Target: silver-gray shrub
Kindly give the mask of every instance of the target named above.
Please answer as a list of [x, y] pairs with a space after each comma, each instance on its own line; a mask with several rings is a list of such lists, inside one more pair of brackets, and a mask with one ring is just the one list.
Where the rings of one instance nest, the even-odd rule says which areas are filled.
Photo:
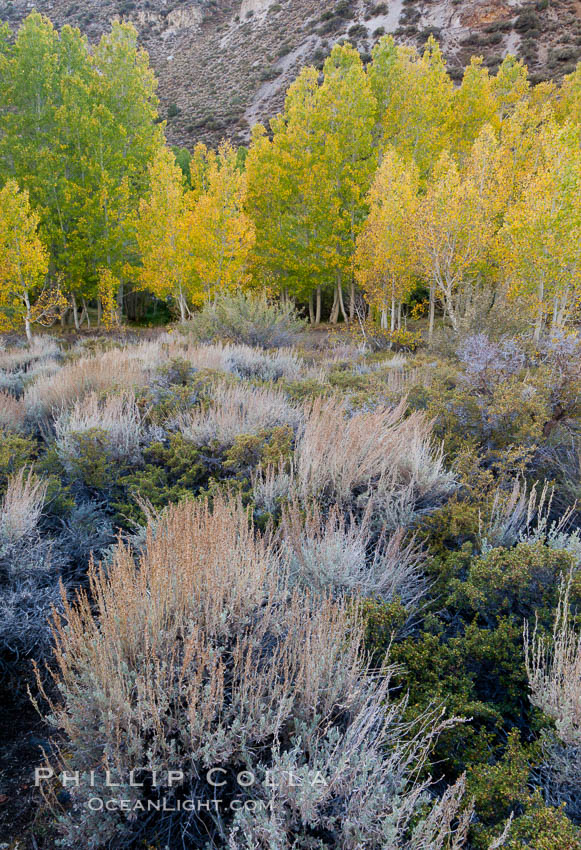
[[347, 518], [335, 505], [324, 518], [318, 504], [310, 505], [303, 511], [296, 500], [283, 510], [281, 529], [281, 544], [289, 559], [291, 580], [324, 595], [330, 593], [336, 598], [344, 594], [378, 598], [387, 602], [397, 597], [408, 609], [413, 609], [427, 588], [422, 569], [423, 555], [421, 548], [411, 539], [406, 539], [404, 531], [401, 527], [390, 535], [377, 539], [371, 528], [372, 508], [370, 504], [359, 522], [353, 515]]
[[518, 342], [511, 338], [505, 338], [498, 342], [492, 341], [485, 332], [469, 336], [463, 340], [456, 353], [464, 368], [462, 379], [471, 386], [482, 392], [489, 392], [499, 383], [507, 378], [520, 372], [526, 364], [526, 353]]
[[56, 449], [65, 469], [70, 469], [78, 451], [77, 435], [96, 430], [104, 431], [108, 438], [108, 456], [111, 462], [122, 461], [137, 463], [141, 458], [141, 443], [143, 435], [140, 413], [133, 394], [113, 394], [102, 400], [96, 393], [92, 393], [77, 401], [69, 408], [63, 408], [54, 423]]
[[6, 493], [0, 506], [0, 680], [9, 681], [14, 687], [22, 684], [23, 665], [30, 662], [30, 657], [43, 658], [50, 645], [50, 633], [48, 619], [52, 608], [60, 606], [60, 593], [58, 585], [58, 571], [55, 567], [55, 552], [51, 541], [41, 535], [39, 526], [46, 494], [46, 484], [31, 471], [22, 470], [9, 479]]
[[247, 379], [256, 379], [266, 381], [276, 381], [283, 377], [290, 380], [297, 379], [301, 372], [301, 361], [293, 350], [284, 349], [268, 352], [247, 346], [232, 346], [228, 352], [226, 361], [228, 370], [239, 377]]
[[177, 416], [172, 425], [196, 445], [201, 446], [217, 443], [224, 447], [232, 444], [237, 437], [244, 434], [256, 434], [263, 430], [288, 425], [297, 430], [303, 418], [302, 410], [294, 404], [282, 393], [267, 387], [254, 387], [245, 383], [240, 382], [233, 385], [216, 385], [212, 387], [209, 404], [204, 407], [199, 406]]

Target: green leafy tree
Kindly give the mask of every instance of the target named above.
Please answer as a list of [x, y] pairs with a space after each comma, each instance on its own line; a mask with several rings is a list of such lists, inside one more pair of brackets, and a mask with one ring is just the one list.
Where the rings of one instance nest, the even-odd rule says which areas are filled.
[[263, 127], [256, 127], [247, 160], [248, 186], [248, 209], [256, 225], [255, 261], [265, 283], [280, 287], [285, 298], [287, 292], [309, 298], [311, 319], [316, 322], [320, 319], [320, 300], [322, 287], [334, 287], [334, 301], [331, 318], [335, 322], [340, 309], [347, 318], [343, 297], [342, 281], [346, 278], [353, 283], [353, 255], [356, 239], [366, 215], [366, 195], [377, 163], [372, 138], [377, 104], [357, 51], [348, 45], [337, 45], [325, 63], [321, 85], [315, 68], [305, 69], [289, 89], [283, 113], [271, 121], [272, 142]]
[[51, 258], [51, 274], [59, 276], [72, 304], [75, 322], [78, 326], [77, 299], [96, 296], [98, 290], [99, 270], [106, 267], [123, 282], [125, 266], [136, 260], [135, 211], [147, 185], [148, 167], [162, 140], [162, 129], [157, 123], [156, 83], [145, 53], [137, 48], [137, 33], [131, 25], [115, 23], [92, 52], [78, 30], [65, 26], [59, 34], [47, 19], [33, 12], [23, 23], [13, 43], [3, 42], [0, 49], [4, 71], [0, 84], [0, 170], [28, 190], [34, 207], [38, 209]]
[[435, 39], [430, 36], [421, 57], [414, 48], [395, 47], [392, 36], [386, 36], [380, 40], [373, 53], [373, 60], [369, 73], [372, 86], [377, 98], [380, 122], [382, 126], [384, 144], [390, 144], [406, 160], [413, 158], [417, 165], [422, 179], [427, 177], [441, 153], [448, 145], [449, 127], [453, 98], [453, 84], [446, 70], [444, 58]]
[[32, 323], [42, 323], [56, 316], [61, 305], [60, 293], [44, 289], [44, 282], [48, 268], [48, 254], [38, 234], [39, 216], [31, 209], [27, 191], [21, 191], [15, 181], [9, 180], [0, 192], [0, 320], [4, 328], [19, 328], [24, 326], [28, 342], [32, 341]]

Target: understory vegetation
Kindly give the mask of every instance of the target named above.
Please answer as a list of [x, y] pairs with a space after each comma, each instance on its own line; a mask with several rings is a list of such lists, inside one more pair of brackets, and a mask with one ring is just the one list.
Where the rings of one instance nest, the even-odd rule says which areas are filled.
[[[581, 847], [579, 668], [580, 540], [576, 502], [581, 486], [579, 431], [581, 364], [579, 337], [554, 334], [537, 343], [527, 334], [494, 339], [482, 333], [465, 337], [455, 351], [432, 349], [404, 355], [354, 343], [349, 332], [319, 341], [297, 326], [296, 319], [254, 300], [241, 306], [235, 299], [222, 307], [234, 318], [210, 334], [205, 320], [147, 338], [91, 337], [67, 345], [45, 336], [0, 352], [2, 431], [0, 446], [0, 671], [3, 693], [22, 706], [32, 698], [46, 725], [46, 741], [36, 760], [51, 775], [35, 793], [36, 818], [9, 847], [25, 847], [29, 828], [41, 847], [148, 847], [510, 848]], [[126, 800], [126, 810], [94, 811], [88, 803], [98, 797]], [[180, 771], [170, 788], [151, 780], [151, 771]], [[218, 798], [221, 805], [188, 808], [184, 803]], [[78, 786], [62, 779], [79, 771]], [[118, 785], [107, 788], [105, 769]], [[209, 770], [221, 784], [208, 785]]]

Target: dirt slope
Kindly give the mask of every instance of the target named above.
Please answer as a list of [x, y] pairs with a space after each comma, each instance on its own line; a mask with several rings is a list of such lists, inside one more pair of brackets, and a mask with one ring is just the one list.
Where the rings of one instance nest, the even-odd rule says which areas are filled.
[[275, 113], [281, 106], [284, 91], [303, 64], [320, 64], [336, 41], [346, 36], [366, 57], [382, 32], [393, 32], [398, 41], [421, 46], [432, 31], [442, 42], [452, 74], [457, 80], [471, 54], [482, 55], [493, 70], [508, 51], [525, 58], [534, 79], [557, 78], [570, 71], [581, 57], [581, 0], [432, 0], [219, 0], [36, 0], [0, 0], [0, 17], [15, 27], [34, 7], [60, 25], [67, 23], [79, 26], [93, 40], [97, 39], [115, 15], [132, 21], [139, 30], [141, 42], [149, 52], [158, 77], [163, 117], [167, 117], [170, 142], [186, 146], [197, 140], [213, 143], [225, 135], [238, 142], [247, 139], [250, 125]]

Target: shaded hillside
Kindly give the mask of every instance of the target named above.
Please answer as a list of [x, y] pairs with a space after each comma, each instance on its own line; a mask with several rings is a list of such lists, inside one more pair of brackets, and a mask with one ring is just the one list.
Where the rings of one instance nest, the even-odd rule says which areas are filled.
[[[37, 0], [35, 7], [61, 27], [65, 22], [78, 26], [93, 40], [98, 38], [115, 15], [132, 21], [139, 30], [141, 43], [148, 50], [159, 81], [162, 115], [168, 119], [168, 137], [173, 144], [190, 144], [194, 139], [214, 142], [225, 135], [239, 142], [247, 138], [250, 126], [279, 110], [285, 89], [304, 63], [321, 63], [335, 42], [345, 36], [366, 55], [383, 32], [393, 32], [399, 42], [421, 46], [431, 31], [438, 36], [446, 53], [451, 74], [458, 79], [471, 54], [481, 54], [493, 70], [508, 51], [526, 60], [532, 79], [558, 78], [572, 69], [581, 56], [581, 0], [542, 0], [522, 4], [509, 0], [393, 0], [384, 3], [373, 0], [166, 0]], [[34, 5], [28, 0], [0, 0], [0, 17], [15, 28]]]

